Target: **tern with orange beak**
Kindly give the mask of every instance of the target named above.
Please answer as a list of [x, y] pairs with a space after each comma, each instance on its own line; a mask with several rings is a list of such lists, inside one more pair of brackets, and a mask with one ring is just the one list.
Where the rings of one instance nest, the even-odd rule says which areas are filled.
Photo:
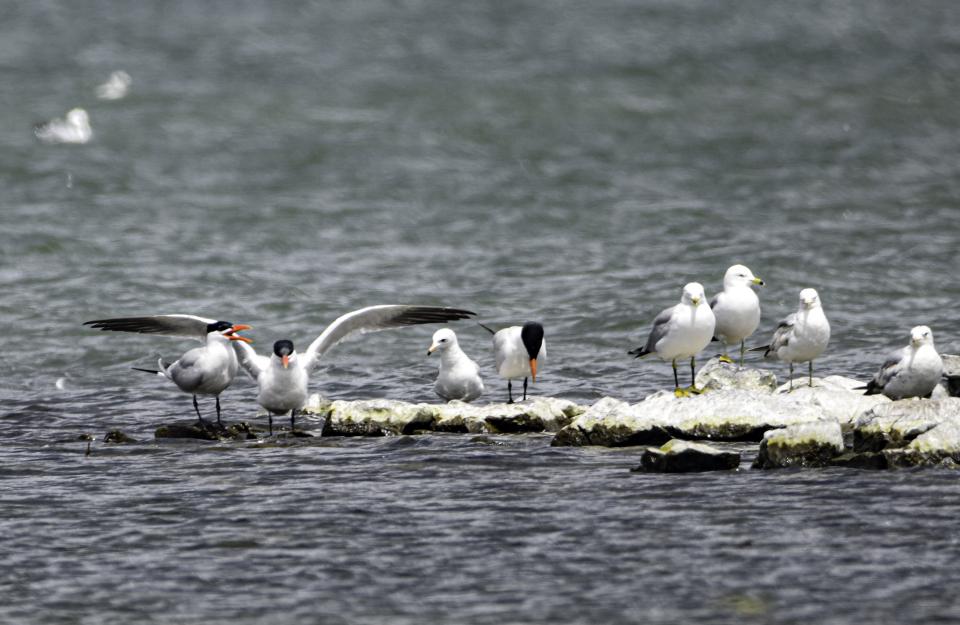
[[527, 322], [522, 326], [513, 326], [496, 331], [481, 324], [486, 329], [493, 334], [495, 364], [498, 374], [508, 380], [508, 403], [513, 403], [512, 394], [512, 379], [523, 378], [523, 400], [526, 400], [528, 377], [535, 383], [537, 374], [538, 362], [542, 362], [546, 357], [546, 346], [543, 326], [536, 322]]
[[193, 396], [193, 404], [199, 420], [203, 422], [196, 395], [213, 395], [216, 399], [217, 420], [220, 424], [221, 412], [219, 396], [232, 382], [238, 370], [238, 361], [235, 351], [229, 347], [231, 342], [245, 344], [251, 340], [238, 334], [241, 330], [249, 330], [251, 326], [181, 314], [104, 319], [85, 322], [90, 327], [101, 330], [188, 337], [205, 342], [203, 346], [189, 350], [173, 363], [166, 363], [161, 357], [158, 361], [158, 370], [142, 369], [137, 370], [160, 375], [172, 381], [180, 390]]
[[270, 414], [270, 432], [272, 435], [272, 415], [291, 413], [291, 432], [294, 427], [296, 414], [306, 404], [309, 375], [315, 369], [323, 355], [335, 345], [352, 334], [371, 332], [419, 324], [440, 323], [468, 318], [476, 314], [470, 311], [447, 307], [400, 305], [378, 305], [355, 310], [336, 319], [308, 347], [302, 355], [296, 353], [292, 340], [280, 340], [275, 343], [272, 357], [259, 356], [250, 346], [240, 343], [234, 343], [242, 368], [257, 382], [259, 391], [257, 402]]

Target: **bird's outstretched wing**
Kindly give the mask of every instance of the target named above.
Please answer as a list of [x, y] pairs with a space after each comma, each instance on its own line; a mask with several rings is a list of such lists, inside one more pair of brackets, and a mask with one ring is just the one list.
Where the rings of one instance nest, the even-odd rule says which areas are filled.
[[350, 334], [371, 332], [411, 325], [434, 323], [443, 323], [449, 321], [466, 319], [477, 314], [466, 310], [444, 307], [404, 305], [376, 305], [352, 311], [338, 318], [325, 329], [321, 335], [310, 344], [306, 351], [304, 365], [308, 370], [316, 366], [323, 354]]
[[189, 337], [201, 341], [205, 340], [207, 326], [217, 320], [182, 314], [171, 314], [169, 315], [160, 315], [103, 319], [84, 322], [89, 327], [106, 331], [114, 331]]
[[667, 333], [668, 329], [668, 325], [673, 315], [674, 307], [670, 307], [660, 312], [654, 320], [652, 328], [644, 347], [627, 352], [637, 358], [656, 352], [656, 345]]
[[237, 355], [239, 363], [244, 370], [253, 380], [257, 380], [260, 374], [269, 367], [270, 360], [268, 357], [257, 354], [255, 350], [249, 345], [242, 341], [234, 341], [233, 345]]

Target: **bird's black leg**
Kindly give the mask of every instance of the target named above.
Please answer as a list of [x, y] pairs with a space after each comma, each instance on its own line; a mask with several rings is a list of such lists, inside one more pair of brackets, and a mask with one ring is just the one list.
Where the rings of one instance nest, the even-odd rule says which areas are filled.
[[809, 386], [811, 387], [813, 386], [812, 382], [813, 374], [813, 364], [811, 359], [809, 362]]
[[794, 371], [793, 365], [792, 361], [790, 364], [789, 362], [789, 376], [790, 382], [789, 391], [792, 392], [793, 388], [792, 380]]
[[297, 413], [296, 409], [292, 409], [294, 410], [291, 410], [291, 433], [294, 431], [295, 427], [295, 421], [296, 413]]
[[268, 418], [269, 436], [273, 436], [272, 419], [272, 413], [268, 411]]
[[742, 368], [743, 366], [745, 350], [745, 340], [741, 340], [740, 353], [740, 358], [739, 367]]
[[216, 403], [217, 419], [218, 425], [222, 425], [221, 422], [221, 409], [219, 400], [219, 396], [217, 394], [216, 399]]
[[512, 385], [511, 380], [508, 379], [508, 404], [512, 404], [513, 403], [512, 396]]
[[677, 369], [675, 360], [673, 360], [672, 363], [673, 372], [675, 381], [675, 390], [679, 390], [679, 383]]
[[691, 373], [691, 389], [696, 389], [695, 382], [695, 357], [691, 357], [690, 361]]
[[193, 395], [193, 405], [197, 414], [199, 422], [202, 424], [203, 423], [203, 419], [199, 409], [199, 407], [196, 395]]
[[523, 399], [525, 402], [526, 398], [527, 390], [528, 378], [524, 377], [523, 390]]

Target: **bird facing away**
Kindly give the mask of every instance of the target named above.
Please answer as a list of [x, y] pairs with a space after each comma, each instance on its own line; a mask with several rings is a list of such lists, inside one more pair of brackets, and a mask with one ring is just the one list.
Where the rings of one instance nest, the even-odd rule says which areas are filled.
[[943, 368], [943, 362], [936, 350], [930, 328], [926, 326], [917, 326], [911, 329], [911, 339], [908, 345], [891, 353], [873, 378], [866, 386], [866, 395], [882, 394], [894, 400], [913, 397], [929, 397], [941, 379]]
[[[696, 282], [690, 282], [683, 287], [680, 303], [660, 312], [654, 320], [652, 329], [644, 346], [628, 353], [638, 358], [654, 353], [665, 361], [671, 362], [675, 381], [675, 394], [680, 397], [692, 392], [699, 392], [695, 385], [695, 356], [709, 344], [714, 335], [716, 323], [714, 314], [707, 302], [702, 285]], [[680, 389], [677, 370], [677, 360], [690, 358], [691, 376], [691, 385], [686, 389]]]
[[493, 343], [495, 366], [499, 376], [506, 379], [508, 383], [508, 403], [513, 403], [512, 394], [512, 379], [523, 378], [523, 400], [526, 400], [528, 377], [535, 384], [538, 366], [546, 357], [546, 345], [543, 326], [537, 322], [527, 322], [522, 326], [513, 326], [496, 331], [484, 325], [479, 325], [493, 334]]
[[83, 324], [104, 331], [114, 331], [189, 337], [205, 342], [203, 346], [189, 350], [173, 363], [165, 363], [162, 358], [158, 360], [158, 370], [142, 369], [138, 370], [161, 375], [169, 379], [182, 391], [193, 396], [193, 404], [199, 420], [203, 422], [196, 395], [213, 395], [216, 399], [217, 420], [220, 424], [221, 412], [219, 396], [231, 384], [238, 370], [238, 361], [234, 350], [230, 348], [230, 342], [244, 344], [252, 341], [236, 333], [252, 328], [251, 326], [181, 314], [118, 318], [88, 321]]
[[83, 108], [73, 108], [66, 114], [65, 119], [57, 118], [45, 123], [35, 125], [34, 134], [42, 142], [51, 144], [60, 143], [69, 143], [82, 144], [86, 143], [91, 139], [93, 134], [88, 114]]
[[270, 431], [272, 435], [272, 414], [291, 414], [291, 432], [294, 428], [296, 414], [306, 402], [309, 376], [327, 351], [351, 334], [364, 333], [420, 324], [438, 323], [469, 318], [476, 315], [470, 311], [448, 307], [397, 305], [376, 305], [352, 311], [337, 318], [311, 343], [303, 354], [297, 354], [292, 340], [275, 341], [273, 354], [269, 357], [257, 355], [252, 347], [241, 343], [234, 343], [241, 366], [257, 383], [259, 391], [257, 402], [270, 414]]
[[433, 334], [431, 346], [427, 350], [427, 356], [438, 350], [440, 354], [439, 374], [434, 385], [434, 391], [443, 399], [447, 401], [454, 400], [469, 402], [479, 398], [485, 390], [478, 365], [466, 355], [459, 345], [457, 336], [454, 331], [448, 328], [441, 328]]
[[824, 313], [820, 299], [816, 290], [811, 288], [806, 288], [800, 291], [798, 310], [781, 321], [775, 330], [769, 345], [751, 349], [751, 351], [764, 351], [764, 356], [789, 363], [790, 383], [790, 390], [793, 391], [793, 363], [809, 362], [808, 375], [809, 383], [812, 387], [813, 369], [813, 360], [821, 355], [827, 347], [830, 337], [830, 325]]
[[739, 367], [743, 366], [745, 347], [745, 340], [755, 332], [759, 324], [761, 313], [759, 299], [752, 287], [765, 285], [763, 281], [754, 275], [750, 269], [740, 264], [728, 267], [723, 280], [723, 290], [709, 302], [716, 319], [715, 337], [723, 344], [723, 360], [730, 361], [727, 352], [729, 345], [740, 344], [740, 356]]

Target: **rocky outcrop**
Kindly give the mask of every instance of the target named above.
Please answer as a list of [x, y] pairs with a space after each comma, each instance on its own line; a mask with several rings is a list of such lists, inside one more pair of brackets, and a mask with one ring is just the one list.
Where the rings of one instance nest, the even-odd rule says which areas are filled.
[[786, 384], [778, 388], [777, 393], [813, 407], [818, 410], [822, 419], [838, 421], [845, 430], [851, 430], [859, 416], [876, 406], [890, 403], [890, 399], [882, 395], [864, 395], [864, 390], [857, 389], [865, 384], [855, 379], [839, 376], [829, 376], [823, 379], [815, 378], [813, 387], [806, 385], [796, 385], [791, 393]]
[[884, 450], [883, 454], [891, 467], [941, 466], [952, 468], [960, 468], [960, 419], [950, 419], [944, 421], [922, 434], [918, 436], [903, 448]]
[[631, 470], [637, 472], [680, 473], [726, 470], [733, 470], [738, 468], [740, 464], [740, 454], [736, 452], [723, 451], [704, 444], [674, 439], [658, 448], [649, 448], [642, 454], [640, 466]]
[[155, 434], [156, 439], [178, 439], [182, 438], [214, 441], [221, 440], [246, 440], [255, 439], [256, 435], [249, 425], [243, 422], [228, 424], [205, 420], [201, 422], [196, 420], [190, 420], [171, 423], [162, 425], [156, 429]]
[[953, 419], [960, 419], [960, 398], [947, 398], [940, 400], [906, 399], [878, 405], [862, 414], [853, 425], [853, 449], [857, 452], [879, 451], [889, 448], [903, 447], [919, 436], [945, 421]]
[[705, 391], [727, 390], [734, 389], [764, 393], [773, 393], [777, 386], [776, 376], [772, 372], [748, 367], [742, 368], [735, 364], [723, 362], [714, 357], [704, 365], [696, 376], [696, 386]]
[[770, 431], [765, 433], [758, 455], [753, 468], [820, 467], [827, 466], [833, 458], [844, 452], [843, 435], [839, 424], [835, 421], [822, 421], [814, 423], [808, 423]]
[[587, 446], [591, 445], [613, 447], [648, 445], [661, 445], [672, 438], [662, 424], [635, 414], [630, 404], [613, 398], [605, 397], [591, 406], [571, 423], [558, 432], [550, 444], [554, 446]]
[[943, 366], [944, 386], [948, 394], [953, 397], [960, 397], [960, 356], [956, 355], [940, 354], [943, 361]]

